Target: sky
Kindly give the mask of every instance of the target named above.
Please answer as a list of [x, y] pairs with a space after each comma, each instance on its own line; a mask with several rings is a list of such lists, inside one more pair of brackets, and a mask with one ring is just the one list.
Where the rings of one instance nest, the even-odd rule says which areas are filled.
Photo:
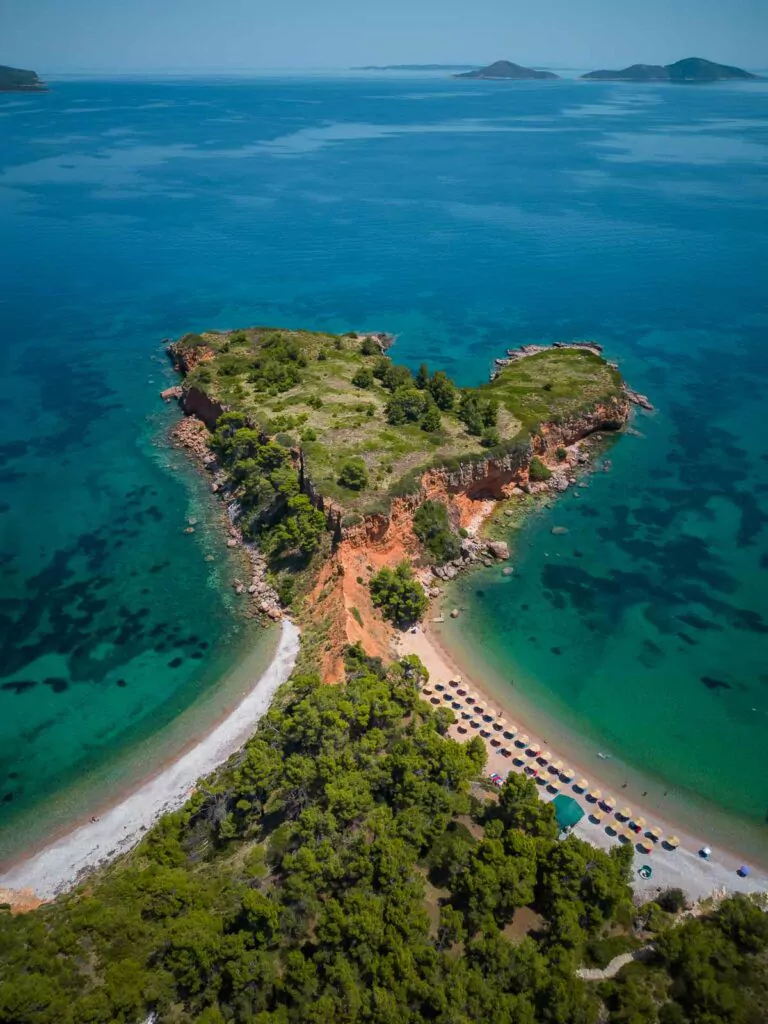
[[751, 68], [768, 67], [768, 0], [31, 0], [0, 0], [0, 62], [48, 73], [88, 70], [121, 71], [235, 71], [280, 68], [342, 68], [366, 64], [453, 62], [484, 64], [502, 58], [529, 65], [582, 69], [624, 66], [633, 62], [666, 63], [691, 55]]

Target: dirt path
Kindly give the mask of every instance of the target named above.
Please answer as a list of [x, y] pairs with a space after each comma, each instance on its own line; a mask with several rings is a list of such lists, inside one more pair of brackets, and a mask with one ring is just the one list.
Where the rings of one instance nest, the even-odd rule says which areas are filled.
[[576, 972], [578, 977], [585, 981], [601, 981], [613, 978], [625, 966], [633, 961], [646, 959], [655, 948], [651, 943], [632, 952], [628, 952], [614, 957], [604, 969], [594, 968], [581, 968]]

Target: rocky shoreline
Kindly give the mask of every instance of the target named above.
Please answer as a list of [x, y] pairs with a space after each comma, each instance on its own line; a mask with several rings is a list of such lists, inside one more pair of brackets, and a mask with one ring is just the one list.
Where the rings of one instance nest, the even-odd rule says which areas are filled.
[[[227, 544], [230, 548], [239, 547], [247, 554], [251, 567], [250, 577], [246, 581], [234, 576], [232, 585], [237, 595], [249, 595], [255, 612], [276, 622], [283, 618], [283, 610], [276, 591], [269, 581], [269, 570], [265, 559], [256, 544], [246, 541], [236, 523], [239, 507], [236, 499], [232, 497], [226, 475], [219, 466], [208, 445], [209, 432], [204, 423], [195, 417], [186, 416], [172, 428], [171, 436], [175, 447], [186, 451], [198, 467], [213, 478], [210, 484], [210, 491], [226, 502], [226, 512], [229, 523]], [[161, 393], [165, 401], [180, 397], [175, 387]]]

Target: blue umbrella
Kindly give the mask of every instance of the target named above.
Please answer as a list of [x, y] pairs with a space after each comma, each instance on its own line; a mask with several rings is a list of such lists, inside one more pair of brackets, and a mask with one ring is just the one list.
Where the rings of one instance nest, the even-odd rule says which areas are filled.
[[745, 865], [741, 865], [737, 872], [740, 877], [745, 877], [749, 875], [749, 868]]

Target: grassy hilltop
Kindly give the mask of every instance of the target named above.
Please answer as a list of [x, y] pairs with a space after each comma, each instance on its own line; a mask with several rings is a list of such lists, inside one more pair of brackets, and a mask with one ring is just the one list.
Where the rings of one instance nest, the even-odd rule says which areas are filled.
[[[493, 382], [471, 389], [458, 389], [443, 372], [431, 373], [423, 366], [416, 375], [389, 359], [379, 335], [339, 335], [265, 328], [244, 330], [187, 335], [177, 343], [174, 351], [194, 365], [187, 375], [186, 387], [195, 387], [229, 409], [241, 412], [255, 425], [287, 446], [301, 447], [309, 477], [320, 492], [350, 510], [364, 513], [382, 509], [390, 495], [403, 492], [425, 469], [500, 454], [527, 440], [543, 423], [564, 421], [621, 395], [621, 375], [602, 358], [587, 350], [551, 349], [504, 367]], [[343, 471], [350, 462], [364, 466], [364, 486]]]

